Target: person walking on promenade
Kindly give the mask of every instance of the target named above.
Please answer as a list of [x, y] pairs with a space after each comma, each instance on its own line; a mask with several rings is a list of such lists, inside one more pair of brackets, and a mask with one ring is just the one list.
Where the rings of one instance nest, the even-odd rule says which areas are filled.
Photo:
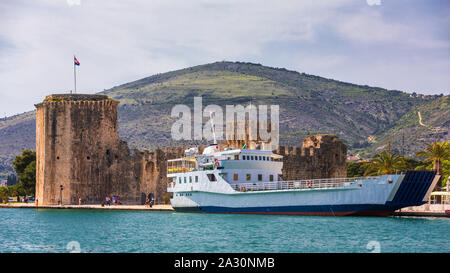
[[79, 195], [78, 201], [78, 205], [81, 206], [82, 200], [80, 196]]

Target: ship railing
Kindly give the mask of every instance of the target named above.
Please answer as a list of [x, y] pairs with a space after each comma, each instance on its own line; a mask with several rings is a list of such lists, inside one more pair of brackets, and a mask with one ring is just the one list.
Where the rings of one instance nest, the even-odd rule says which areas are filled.
[[364, 177], [342, 178], [315, 179], [305, 180], [278, 181], [262, 182], [246, 183], [242, 183], [230, 184], [233, 189], [237, 191], [253, 191], [276, 190], [305, 189], [321, 189], [343, 187], [350, 185], [358, 180], [362, 180], [375, 179], [380, 178], [377, 176], [373, 176], [371, 177]]

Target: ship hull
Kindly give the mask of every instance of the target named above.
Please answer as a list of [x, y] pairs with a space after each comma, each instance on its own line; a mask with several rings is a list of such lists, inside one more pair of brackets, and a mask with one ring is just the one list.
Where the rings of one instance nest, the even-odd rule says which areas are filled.
[[334, 205], [332, 206], [303, 206], [281, 207], [246, 207], [240, 208], [211, 206], [201, 207], [175, 207], [174, 209], [179, 212], [211, 213], [245, 214], [255, 214], [278, 215], [293, 215], [316, 216], [390, 216], [396, 210], [400, 208], [381, 205]]
[[421, 171], [410, 171], [403, 175], [386, 175], [375, 178], [357, 180], [353, 183], [341, 187], [306, 189], [248, 191], [244, 192], [219, 190], [220, 183], [214, 188], [202, 190], [195, 190], [174, 192], [174, 196], [171, 200], [174, 210], [182, 212], [217, 213], [250, 214], [297, 215], [344, 216], [389, 216], [395, 211], [404, 207], [417, 206], [424, 204], [439, 178], [433, 172]]

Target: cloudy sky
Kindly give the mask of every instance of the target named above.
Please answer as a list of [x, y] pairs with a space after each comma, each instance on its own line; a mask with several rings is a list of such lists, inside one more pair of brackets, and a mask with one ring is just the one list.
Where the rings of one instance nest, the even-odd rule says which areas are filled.
[[131, 1], [105, 0], [1, 0], [0, 5], [0, 116], [11, 115], [34, 109], [34, 105], [50, 93], [67, 92], [73, 88], [73, 55], [76, 55], [81, 64], [77, 71], [77, 89], [79, 93], [92, 93], [154, 74], [222, 60], [254, 62], [269, 66], [280, 67], [348, 82], [418, 93], [431, 94], [450, 94], [450, 0], [329, 0], [314, 1], [306, 0], [135, 0]]

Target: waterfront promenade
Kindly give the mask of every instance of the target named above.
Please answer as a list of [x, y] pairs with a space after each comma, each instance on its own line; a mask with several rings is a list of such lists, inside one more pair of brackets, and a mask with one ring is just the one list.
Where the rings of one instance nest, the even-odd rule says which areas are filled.
[[394, 216], [414, 216], [429, 217], [427, 216], [434, 217], [447, 217], [446, 213], [445, 212], [446, 210], [450, 210], [450, 204], [425, 204], [421, 206], [420, 206], [401, 208], [403, 209], [397, 210], [394, 214]]
[[[138, 210], [161, 211], [173, 211], [172, 205], [153, 205], [151, 208], [147, 206], [143, 205], [113, 205], [109, 206], [93, 205], [47, 205], [45, 206], [38, 206], [38, 209], [92, 209], [115, 210]], [[36, 208], [35, 202], [31, 203], [14, 203], [0, 204], [0, 208]]]

